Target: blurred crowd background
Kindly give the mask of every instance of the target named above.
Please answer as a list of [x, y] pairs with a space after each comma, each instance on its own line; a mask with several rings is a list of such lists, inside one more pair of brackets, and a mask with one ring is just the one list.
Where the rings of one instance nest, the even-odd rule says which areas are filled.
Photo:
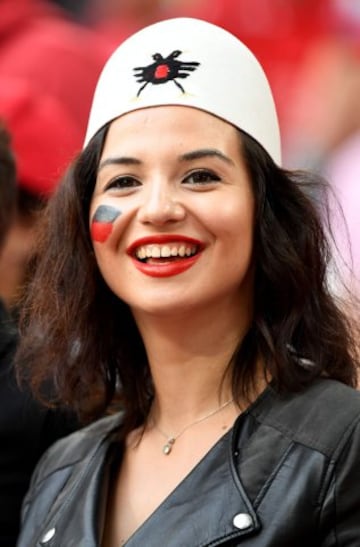
[[[15, 0], [0, 0], [0, 119], [6, 124], [11, 136], [11, 145], [16, 159], [18, 188], [17, 206], [10, 231], [0, 256], [0, 295], [10, 308], [23, 279], [26, 263], [30, 258], [37, 213], [54, 190], [67, 164], [81, 148], [93, 90], [103, 63], [114, 48], [131, 33], [149, 23], [173, 16], [193, 16], [206, 19], [228, 29], [248, 45], [260, 60], [270, 80], [278, 110], [283, 138], [284, 166], [290, 168], [312, 168], [325, 175], [338, 195], [348, 227], [335, 223], [337, 241], [347, 262], [352, 261], [355, 271], [360, 273], [360, 223], [358, 214], [360, 193], [360, 0]], [[348, 235], [352, 246], [350, 255]]]

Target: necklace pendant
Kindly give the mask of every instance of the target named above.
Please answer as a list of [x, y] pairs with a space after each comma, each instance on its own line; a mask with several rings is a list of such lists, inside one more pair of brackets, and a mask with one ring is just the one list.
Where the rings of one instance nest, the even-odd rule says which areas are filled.
[[164, 455], [168, 455], [171, 453], [172, 449], [173, 446], [175, 442], [175, 438], [169, 438], [166, 444], [164, 445], [162, 450]]

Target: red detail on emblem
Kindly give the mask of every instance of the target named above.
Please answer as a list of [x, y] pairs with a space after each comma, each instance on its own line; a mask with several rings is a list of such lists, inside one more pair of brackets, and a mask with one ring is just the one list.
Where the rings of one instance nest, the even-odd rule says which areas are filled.
[[94, 241], [104, 243], [107, 239], [112, 231], [113, 224], [111, 223], [98, 222], [94, 221], [91, 225], [91, 236]]
[[192, 72], [196, 70], [200, 63], [196, 61], [183, 61], [176, 59], [182, 54], [182, 50], [175, 50], [166, 57], [165, 57], [159, 53], [152, 55], [154, 62], [147, 66], [133, 68], [137, 82], [141, 84], [141, 86], [137, 93], [138, 98], [148, 84], [165, 84], [166, 82], [173, 81], [174, 85], [178, 87], [182, 93], [186, 93], [183, 87], [177, 80], [179, 78], [183, 79], [188, 77]]
[[170, 71], [169, 66], [165, 64], [161, 64], [163, 65], [159, 65], [156, 69], [154, 75], [156, 79], [162, 79], [167, 77]]

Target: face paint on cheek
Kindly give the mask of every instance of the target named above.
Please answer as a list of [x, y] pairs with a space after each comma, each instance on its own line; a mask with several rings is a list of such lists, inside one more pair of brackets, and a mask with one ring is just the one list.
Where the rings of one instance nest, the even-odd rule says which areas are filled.
[[100, 205], [96, 210], [94, 215], [92, 219], [90, 232], [93, 241], [100, 242], [105, 242], [108, 238], [112, 232], [113, 224], [118, 217], [121, 213], [121, 211], [115, 207], [110, 206], [106, 205]]

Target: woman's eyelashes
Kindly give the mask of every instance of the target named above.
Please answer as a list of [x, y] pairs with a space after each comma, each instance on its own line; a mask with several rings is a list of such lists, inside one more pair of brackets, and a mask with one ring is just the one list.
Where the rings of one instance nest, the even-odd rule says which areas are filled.
[[186, 176], [183, 180], [183, 184], [198, 186], [203, 186], [212, 185], [221, 180], [221, 179], [215, 172], [208, 170], [203, 169], [199, 170], [193, 171]]
[[105, 190], [117, 189], [120, 190], [127, 190], [135, 188], [141, 185], [141, 183], [134, 177], [126, 175], [122, 176], [119, 176], [109, 181], [105, 186]]
[[[202, 188], [213, 185], [222, 180], [220, 176], [219, 176], [213, 171], [205, 169], [200, 169], [192, 171], [179, 179], [181, 184], [196, 187], [202, 187]], [[113, 190], [117, 190], [123, 193], [130, 192], [152, 180], [151, 177], [147, 178], [143, 176], [144, 180], [128, 175], [114, 177], [114, 178], [104, 185], [104, 191]]]

